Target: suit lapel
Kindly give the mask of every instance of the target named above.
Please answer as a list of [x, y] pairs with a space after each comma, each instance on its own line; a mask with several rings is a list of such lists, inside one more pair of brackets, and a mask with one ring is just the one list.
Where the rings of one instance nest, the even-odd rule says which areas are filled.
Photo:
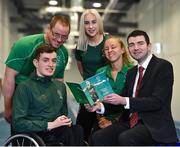
[[155, 58], [154, 54], [148, 65], [144, 75], [142, 81], [140, 88], [141, 89], [150, 78], [152, 74], [155, 62], [156, 56]]
[[135, 66], [132, 70], [131, 74], [130, 75], [129, 86], [130, 92], [129, 90], [131, 96], [133, 92], [133, 89], [134, 85], [137, 72], [137, 66]]

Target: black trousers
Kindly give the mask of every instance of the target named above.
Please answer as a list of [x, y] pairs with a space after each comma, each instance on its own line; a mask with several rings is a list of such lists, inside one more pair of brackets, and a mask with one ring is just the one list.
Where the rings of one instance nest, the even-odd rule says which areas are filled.
[[127, 123], [116, 123], [104, 129], [99, 130], [95, 132], [92, 136], [90, 140], [90, 145], [99, 145], [103, 146], [107, 145], [111, 146], [115, 145], [126, 146], [137, 146], [141, 145], [146, 146], [144, 145], [149, 145], [154, 146], [152, 145], [157, 145], [157, 141], [156, 143], [152, 138], [151, 135], [148, 130], [141, 121], [135, 127], [130, 129], [129, 126], [129, 122], [125, 122]]
[[68, 126], [63, 126], [50, 130], [52, 131], [36, 132], [37, 136], [38, 135], [42, 138], [46, 145], [50, 145], [51, 146], [55, 145], [56, 146], [60, 145], [60, 143], [61, 143], [66, 146], [76, 146], [83, 145], [83, 131], [81, 127], [77, 125], [74, 125], [70, 127]]
[[85, 109], [84, 105], [81, 104], [80, 107], [80, 109], [77, 116], [76, 124], [80, 125], [81, 126], [82, 126], [84, 133], [84, 140], [88, 142], [89, 141], [89, 137], [91, 133], [94, 123], [95, 122], [97, 121], [96, 113], [94, 112], [89, 112]]

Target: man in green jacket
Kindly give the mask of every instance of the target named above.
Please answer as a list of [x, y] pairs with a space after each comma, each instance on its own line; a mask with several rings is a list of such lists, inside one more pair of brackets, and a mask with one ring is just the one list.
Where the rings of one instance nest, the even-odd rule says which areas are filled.
[[55, 71], [56, 67], [57, 55], [54, 48], [47, 44], [43, 44], [36, 49], [35, 54], [33, 61], [33, 66], [34, 64], [36, 70], [31, 74], [30, 78], [25, 81], [20, 83], [17, 88], [13, 97], [13, 110], [12, 121], [13, 131], [18, 133], [23, 132], [33, 132], [39, 135], [43, 139], [46, 144], [53, 143], [53, 145], [58, 145], [59, 141], [65, 145], [81, 145], [81, 143], [83, 136], [82, 128], [79, 126], [72, 126], [71, 118], [66, 117], [68, 113], [67, 104], [67, 97], [66, 88], [64, 83], [53, 78], [52, 77]]
[[42, 44], [45, 43], [49, 44], [55, 48], [56, 48], [57, 58], [57, 62], [56, 69], [52, 77], [63, 81], [65, 68], [66, 67], [68, 60], [68, 52], [64, 45], [63, 45], [68, 38], [68, 36], [70, 32], [70, 22], [68, 17], [57, 15], [51, 19], [46, 32], [41, 34], [36, 34], [23, 37], [16, 41], [13, 45], [11, 49], [7, 59], [5, 63], [6, 65], [4, 78], [3, 82], [3, 86], [4, 104], [5, 110], [4, 115], [6, 120], [10, 123], [11, 123], [12, 108], [12, 97], [14, 93], [16, 86], [23, 81], [27, 80], [29, 77], [32, 71], [35, 69], [33, 65], [32, 61], [34, 57], [34, 53], [37, 47]]

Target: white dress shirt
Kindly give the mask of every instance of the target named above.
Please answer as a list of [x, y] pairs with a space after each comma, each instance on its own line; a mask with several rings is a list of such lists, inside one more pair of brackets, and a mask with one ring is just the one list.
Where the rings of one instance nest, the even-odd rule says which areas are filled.
[[[138, 69], [140, 65], [141, 66], [144, 68], [143, 75], [144, 75], [148, 65], [152, 57], [152, 54], [150, 54], [142, 64], [143, 65], [138, 64]], [[139, 77], [139, 73], [137, 69], [137, 72], [135, 80], [135, 84], [134, 84], [132, 97], [135, 97], [135, 93], [138, 80]], [[129, 98], [130, 97], [125, 97], [126, 99], [126, 105], [123, 107], [126, 109], [130, 109]]]

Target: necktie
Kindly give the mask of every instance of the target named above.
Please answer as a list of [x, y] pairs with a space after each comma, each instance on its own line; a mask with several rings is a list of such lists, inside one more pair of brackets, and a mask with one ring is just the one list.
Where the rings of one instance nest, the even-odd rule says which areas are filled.
[[[139, 70], [139, 76], [136, 88], [135, 95], [136, 96], [138, 96], [138, 94], [140, 87], [143, 76], [143, 72], [144, 68], [141, 66], [140, 65], [138, 72]], [[137, 112], [133, 112], [130, 117], [130, 128], [132, 128], [137, 124], [138, 120], [138, 113]]]

